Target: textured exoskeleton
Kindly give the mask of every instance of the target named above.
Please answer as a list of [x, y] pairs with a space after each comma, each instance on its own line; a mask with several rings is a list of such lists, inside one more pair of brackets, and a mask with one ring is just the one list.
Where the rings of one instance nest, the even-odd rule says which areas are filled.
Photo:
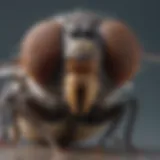
[[[57, 143], [63, 146], [71, 144], [78, 141], [83, 141], [104, 131], [107, 125], [113, 124], [105, 136], [108, 137], [109, 132], [111, 133], [130, 104], [133, 111], [136, 111], [136, 100], [131, 96], [128, 100], [123, 93], [122, 88], [127, 86], [129, 81], [134, 77], [138, 70], [140, 63], [141, 48], [134, 34], [128, 26], [122, 22], [114, 19], [108, 19], [87, 11], [76, 11], [74, 12], [49, 18], [37, 23], [30, 28], [23, 37], [20, 44], [19, 53], [16, 60], [12, 61], [1, 66], [0, 75], [2, 77], [11, 76], [11, 84], [8, 88], [7, 98], [3, 99], [1, 104], [4, 108], [8, 108], [13, 111], [11, 115], [12, 121], [10, 130], [12, 131], [12, 140], [25, 139], [36, 144], [48, 143], [52, 144]], [[127, 131], [125, 136], [127, 140], [126, 144], [129, 145], [130, 133]], [[132, 114], [129, 118], [134, 119]], [[117, 95], [121, 97], [118, 99]]]

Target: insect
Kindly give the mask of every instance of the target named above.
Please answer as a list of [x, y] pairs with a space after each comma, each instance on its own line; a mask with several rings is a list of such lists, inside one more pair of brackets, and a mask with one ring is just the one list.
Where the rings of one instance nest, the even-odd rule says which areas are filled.
[[[128, 26], [122, 22], [114, 19], [108, 19], [89, 11], [76, 11], [67, 14], [55, 16], [41, 21], [32, 26], [23, 37], [20, 44], [19, 54], [15, 60], [11, 60], [1, 65], [0, 72], [0, 77], [10, 77], [10, 82], [4, 90], [5, 93], [2, 92], [1, 105], [3, 109], [9, 108], [12, 119], [11, 127], [12, 135], [12, 141], [18, 143], [21, 137], [36, 144], [56, 143], [62, 146], [68, 146], [73, 142], [86, 139], [102, 131], [109, 122], [114, 122], [110, 130], [105, 136], [106, 138], [118, 124], [123, 115], [129, 107], [135, 113], [137, 106], [135, 98], [123, 100], [123, 94], [118, 102], [116, 97], [110, 105], [108, 98], [111, 97], [113, 92], [120, 91], [122, 87], [127, 85], [129, 81], [133, 78], [139, 69], [140, 63], [141, 48], [134, 34]], [[130, 134], [127, 130], [125, 137], [127, 147], [132, 145], [130, 143]], [[134, 118], [134, 114], [129, 118]]]

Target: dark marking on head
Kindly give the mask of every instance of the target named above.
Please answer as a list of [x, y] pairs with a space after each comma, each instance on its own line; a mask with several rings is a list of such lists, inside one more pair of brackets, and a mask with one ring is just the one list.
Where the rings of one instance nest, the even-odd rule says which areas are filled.
[[77, 100], [77, 104], [79, 111], [80, 114], [83, 110], [84, 103], [85, 97], [85, 93], [86, 95], [85, 90], [85, 86], [81, 85], [79, 86], [78, 87], [76, 92]]
[[96, 29], [99, 24], [100, 23], [102, 19], [96, 14], [92, 12], [84, 11], [86, 12], [74, 12], [66, 17], [64, 25], [64, 31], [72, 37], [76, 38], [79, 37], [83, 37], [87, 38], [92, 39], [96, 37]]

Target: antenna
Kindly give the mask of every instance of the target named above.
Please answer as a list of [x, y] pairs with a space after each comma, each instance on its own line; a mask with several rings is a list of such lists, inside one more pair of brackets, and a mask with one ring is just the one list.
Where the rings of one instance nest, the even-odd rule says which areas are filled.
[[156, 63], [160, 63], [160, 54], [152, 53], [145, 53], [143, 56], [143, 60], [146, 61]]

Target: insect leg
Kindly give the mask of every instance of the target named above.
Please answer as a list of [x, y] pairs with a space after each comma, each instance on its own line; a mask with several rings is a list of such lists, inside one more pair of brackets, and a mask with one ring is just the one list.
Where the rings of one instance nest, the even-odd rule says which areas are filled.
[[139, 108], [138, 101], [136, 98], [131, 98], [128, 102], [128, 107], [129, 113], [126, 128], [124, 131], [124, 139], [125, 145], [127, 150], [132, 150], [134, 149], [135, 151], [135, 147], [133, 146], [132, 137], [133, 133], [136, 120]]
[[[0, 98], [0, 124], [1, 138], [7, 141], [10, 141], [10, 137], [11, 138], [8, 131], [11, 126], [14, 128], [13, 126], [16, 124], [15, 119], [15, 97], [17, 94], [17, 88], [15, 87], [15, 83], [11, 82], [11, 83], [5, 85], [5, 86], [1, 93]], [[13, 133], [15, 130], [16, 129], [13, 129]]]
[[[104, 149], [106, 145], [105, 143], [105, 140], [109, 138], [114, 132], [117, 128], [118, 126], [121, 122], [125, 112], [125, 108], [124, 105], [126, 104], [119, 104], [119, 105], [114, 107], [110, 109], [110, 119], [111, 123], [109, 127], [103, 136], [100, 140], [99, 142], [100, 146], [102, 146]], [[108, 117], [108, 112], [107, 115]]]

